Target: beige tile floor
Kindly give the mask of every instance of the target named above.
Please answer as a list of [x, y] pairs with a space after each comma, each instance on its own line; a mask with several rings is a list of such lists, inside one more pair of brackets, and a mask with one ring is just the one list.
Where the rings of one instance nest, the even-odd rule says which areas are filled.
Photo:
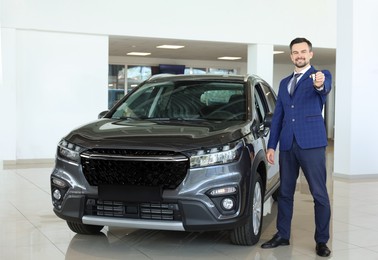
[[[255, 246], [249, 247], [232, 245], [226, 232], [210, 232], [196, 233], [109, 228], [104, 228], [101, 236], [88, 236], [78, 235], [70, 231], [64, 221], [54, 215], [50, 199], [49, 175], [52, 167], [33, 168], [23, 167], [16, 169], [0, 170], [0, 223], [3, 230], [0, 234], [0, 260], [35, 259], [39, 260], [50, 259], [130, 259], [134, 260], [143, 259], [173, 259], [215, 259], [219, 260], [264, 259], [280, 260], [291, 259], [324, 259], [315, 255], [313, 237], [314, 223], [312, 198], [302, 177], [300, 178], [296, 194], [291, 245], [274, 249], [260, 249], [261, 243], [271, 238], [275, 231], [275, 219], [274, 214], [265, 216], [261, 241]], [[328, 151], [328, 170], [331, 174], [327, 181], [333, 210], [332, 214], [331, 237], [329, 245], [332, 251], [331, 259], [359, 259], [363, 260], [378, 259], [378, 180], [370, 180], [348, 181], [332, 178], [332, 169], [333, 153]], [[273, 214], [276, 210], [276, 205], [273, 205]]]

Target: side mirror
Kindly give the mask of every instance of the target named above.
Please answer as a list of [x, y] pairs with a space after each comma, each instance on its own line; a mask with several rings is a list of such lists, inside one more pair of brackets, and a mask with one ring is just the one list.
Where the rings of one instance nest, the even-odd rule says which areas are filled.
[[273, 113], [267, 113], [265, 116], [263, 123], [264, 124], [261, 124], [260, 130], [264, 137], [265, 137], [269, 134], [271, 123], [272, 123]]
[[264, 120], [264, 122], [263, 123], [265, 128], [270, 128], [272, 121], [273, 115], [274, 114], [270, 112], [266, 114]]
[[109, 111], [110, 110], [104, 110], [106, 111], [102, 111], [102, 112], [98, 114], [98, 119], [100, 119], [104, 117]]

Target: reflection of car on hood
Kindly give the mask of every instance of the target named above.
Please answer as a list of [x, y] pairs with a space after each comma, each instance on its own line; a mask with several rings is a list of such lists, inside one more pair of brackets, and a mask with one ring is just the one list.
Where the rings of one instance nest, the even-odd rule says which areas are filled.
[[112, 226], [147, 229], [193, 231], [230, 230], [231, 240], [234, 244], [252, 245], [260, 239], [264, 204], [279, 188], [279, 175], [277, 166], [268, 166], [265, 157], [266, 143], [277, 96], [268, 84], [256, 76], [182, 75], [157, 75], [144, 82], [127, 95], [99, 119], [74, 130], [62, 139], [58, 144], [55, 168], [51, 175], [52, 199], [55, 213], [66, 221], [73, 231], [82, 234], [98, 233], [104, 226]]

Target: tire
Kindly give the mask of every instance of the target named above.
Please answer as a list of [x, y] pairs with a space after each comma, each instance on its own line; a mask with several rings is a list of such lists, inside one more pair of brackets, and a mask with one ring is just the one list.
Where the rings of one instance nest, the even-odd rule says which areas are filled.
[[256, 244], [259, 240], [261, 235], [262, 224], [263, 218], [263, 191], [262, 180], [259, 174], [257, 174], [256, 179], [252, 186], [252, 190], [251, 197], [249, 200], [250, 206], [249, 204], [250, 215], [247, 223], [243, 226], [238, 227], [231, 231], [230, 237], [233, 244], [240, 245], [248, 245], [248, 246]]
[[79, 234], [88, 235], [96, 235], [101, 233], [100, 231], [102, 230], [103, 226], [92, 225], [88, 225], [80, 223], [67, 221], [67, 224], [70, 229], [74, 232]]

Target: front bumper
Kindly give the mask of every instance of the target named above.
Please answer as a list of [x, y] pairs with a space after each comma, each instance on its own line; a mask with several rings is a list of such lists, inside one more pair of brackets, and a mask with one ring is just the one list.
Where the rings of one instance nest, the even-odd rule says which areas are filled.
[[[225, 165], [220, 165], [209, 167], [190, 169], [184, 180], [177, 188], [162, 190], [161, 198], [141, 201], [128, 201], [127, 192], [120, 197], [121, 192], [116, 192], [105, 199], [99, 192], [100, 188], [88, 184], [82, 173], [80, 165], [69, 165], [58, 159], [51, 178], [57, 178], [67, 183], [67, 189], [60, 200], [53, 199], [54, 211], [57, 216], [68, 221], [92, 225], [111, 226], [164, 230], [199, 231], [222, 230], [232, 229], [245, 224], [249, 217], [248, 200], [251, 196], [249, 192], [249, 186], [251, 182], [249, 157], [248, 153], [243, 153], [239, 161]], [[224, 188], [225, 187], [234, 187], [236, 191], [230, 194], [211, 195], [211, 190]], [[220, 204], [225, 197], [233, 200], [235, 206], [231, 210], [227, 210]], [[134, 192], [133, 198], [145, 192]], [[52, 183], [52, 195], [57, 187]], [[121, 190], [119, 185], [117, 189]]]
[[81, 223], [91, 225], [112, 226], [130, 228], [150, 229], [161, 230], [184, 231], [198, 231], [225, 230], [235, 228], [236, 226], [243, 225], [246, 221], [248, 216], [244, 214], [239, 214], [231, 218], [222, 220], [215, 218], [209, 209], [202, 203], [198, 201], [182, 201], [174, 205], [178, 205], [178, 210], [181, 217], [169, 220], [155, 219], [128, 218], [111, 216], [86, 214], [85, 205], [86, 200], [85, 196], [71, 196], [64, 201], [64, 203], [60, 209], [54, 208], [54, 211], [57, 216], [68, 221]]

